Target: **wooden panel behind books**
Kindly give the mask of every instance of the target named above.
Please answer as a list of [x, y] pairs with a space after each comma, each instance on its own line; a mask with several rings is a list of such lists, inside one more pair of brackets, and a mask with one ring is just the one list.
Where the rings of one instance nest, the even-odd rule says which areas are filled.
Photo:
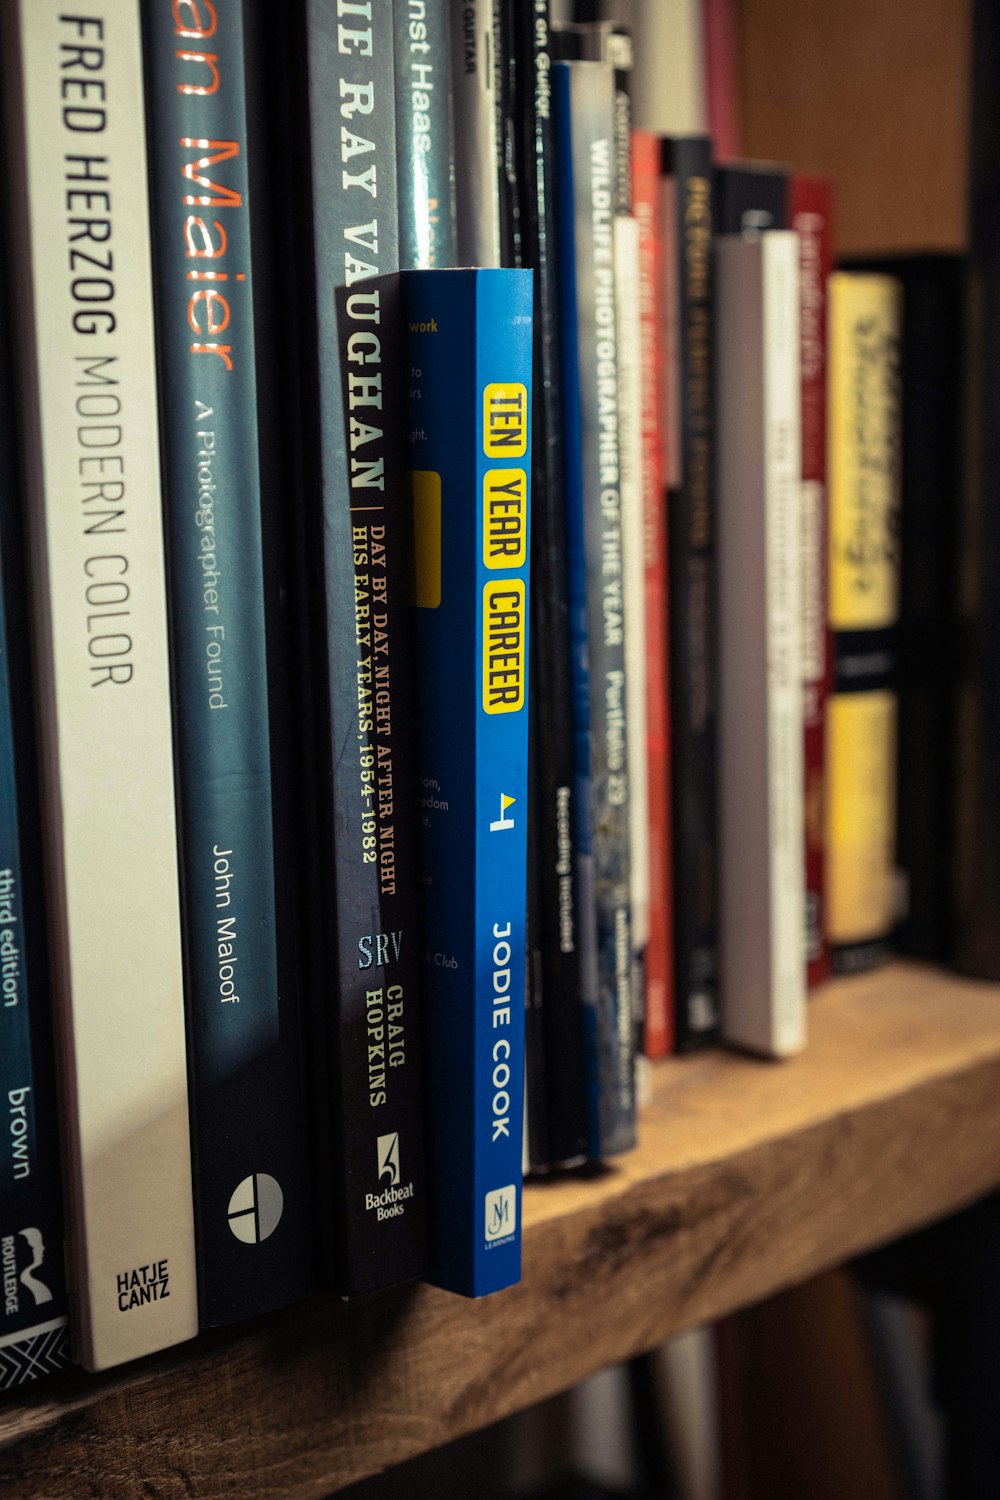
[[794, 0], [741, 0], [741, 63], [743, 87], [744, 148], [750, 157], [794, 161], [798, 171], [830, 176], [836, 186], [838, 251], [843, 254], [930, 249], [957, 250], [966, 244], [965, 204], [968, 158], [968, 120], [971, 0], [910, 0], [906, 5], [844, 0], [833, 6]]

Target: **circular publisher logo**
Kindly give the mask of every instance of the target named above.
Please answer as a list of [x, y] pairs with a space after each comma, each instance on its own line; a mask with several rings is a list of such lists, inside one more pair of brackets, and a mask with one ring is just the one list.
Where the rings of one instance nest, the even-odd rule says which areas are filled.
[[268, 1238], [278, 1226], [283, 1210], [283, 1195], [279, 1183], [272, 1177], [263, 1173], [257, 1173], [244, 1179], [233, 1192], [228, 1207], [229, 1226], [235, 1237], [247, 1244], [255, 1244]]

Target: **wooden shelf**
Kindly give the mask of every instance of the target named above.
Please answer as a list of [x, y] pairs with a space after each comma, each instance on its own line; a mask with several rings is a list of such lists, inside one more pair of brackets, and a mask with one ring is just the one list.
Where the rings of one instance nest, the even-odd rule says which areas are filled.
[[810, 1050], [792, 1063], [770, 1064], [718, 1053], [657, 1065], [639, 1148], [596, 1176], [566, 1178], [529, 1188], [525, 1195], [524, 1282], [513, 1291], [471, 1304], [419, 1285], [348, 1306], [326, 1296], [101, 1378], [73, 1372], [0, 1401], [0, 1495], [17, 1497], [237, 1497], [241, 1500], [311, 1500], [566, 1388], [590, 1373], [963, 1206], [1000, 1183], [1000, 990], [913, 965], [897, 964], [871, 976], [830, 985], [812, 1004]]

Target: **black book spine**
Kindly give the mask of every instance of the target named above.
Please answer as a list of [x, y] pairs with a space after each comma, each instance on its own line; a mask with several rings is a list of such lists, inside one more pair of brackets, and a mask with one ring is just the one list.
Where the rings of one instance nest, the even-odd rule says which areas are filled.
[[312, 604], [301, 628], [311, 634], [311, 680], [305, 691], [313, 736], [309, 820], [325, 947], [322, 976], [314, 987], [328, 1012], [330, 1048], [323, 1140], [317, 1145], [333, 1176], [333, 1280], [348, 1295], [416, 1277], [426, 1268], [426, 1222], [415, 849], [413, 680], [409, 634], [410, 546], [402, 413], [392, 12], [387, 4], [344, 16], [330, 0], [302, 0], [301, 33], [286, 56], [304, 76], [293, 94], [304, 108], [305, 172], [298, 178], [302, 381], [306, 497], [296, 529], [299, 561]]
[[950, 940], [948, 874], [952, 867], [952, 831], [957, 781], [953, 751], [955, 712], [957, 518], [960, 514], [964, 409], [962, 397], [965, 260], [945, 255], [921, 257], [882, 269], [901, 278], [903, 289], [903, 323], [901, 357], [902, 493], [900, 552], [900, 619], [897, 636], [899, 709], [897, 753], [896, 859], [906, 900], [895, 936], [899, 952], [930, 962], [947, 962]]
[[965, 259], [945, 254], [846, 261], [844, 268], [879, 272], [898, 278], [902, 285], [901, 394], [901, 460], [900, 597], [895, 686], [898, 694], [895, 849], [901, 905], [893, 941], [897, 951], [925, 962], [949, 961], [953, 822], [957, 791], [954, 741], [956, 718], [955, 673], [958, 649], [956, 568], [962, 480]]
[[669, 221], [664, 224], [666, 261], [671, 268], [664, 294], [676, 312], [676, 345], [666, 351], [673, 397], [668, 438], [668, 496], [673, 839], [673, 884], [675, 895], [676, 1046], [681, 1052], [715, 1039], [718, 1033], [716, 716], [717, 712], [717, 630], [715, 530], [712, 259], [712, 146], [707, 136], [665, 140], [663, 146]]
[[494, 63], [496, 76], [497, 157], [501, 265], [507, 267], [523, 266], [522, 186], [518, 169], [516, 127], [516, 113], [518, 94], [518, 61], [516, 35], [517, 0], [493, 0]]
[[311, 1241], [296, 934], [293, 913], [279, 895], [282, 869], [290, 862], [286, 822], [276, 805], [291, 798], [290, 780], [272, 753], [272, 727], [288, 719], [278, 647], [280, 578], [267, 537], [281, 489], [264, 483], [258, 375], [275, 353], [259, 330], [253, 309], [273, 302], [265, 256], [257, 255], [250, 222], [270, 210], [247, 125], [260, 111], [252, 7], [236, 0], [200, 24], [193, 15], [179, 21], [169, 0], [145, 0], [143, 9], [165, 505], [171, 611], [175, 742], [181, 834], [188, 1044], [200, 1319], [210, 1327], [267, 1311], [305, 1294], [311, 1285]]
[[455, 170], [452, 110], [450, 16], [449, 0], [394, 0], [395, 34], [396, 138], [399, 205], [400, 267], [430, 269], [457, 265]]
[[715, 167], [712, 181], [714, 232], [718, 234], [751, 234], [770, 229], [789, 229], [789, 170], [781, 166], [745, 165], [725, 165]]
[[[4, 1286], [3, 1312], [0, 1316], [0, 1391], [62, 1368], [69, 1360], [67, 1297], [63, 1260], [63, 1222], [43, 885], [39, 857], [41, 838], [33, 722], [26, 583], [20, 466], [10, 428], [0, 446], [0, 980], [0, 1090], [6, 1122], [0, 1154], [0, 1233]], [[0, 403], [11, 414], [16, 404], [7, 301], [9, 286], [0, 243]]]
[[990, 980], [1000, 980], [1000, 802], [996, 790], [1000, 782], [1000, 606], [1000, 387], [996, 377], [1000, 335], [1000, 10], [989, 0], [976, 0], [973, 19], [969, 255], [966, 423], [969, 445], [965, 463], [958, 546], [959, 608], [954, 736], [955, 776], [952, 963], [964, 973]]
[[555, 208], [549, 0], [537, 0], [517, 12], [518, 104], [518, 159], [523, 187], [523, 262], [534, 270], [534, 345], [532, 479], [532, 712], [536, 747], [533, 821], [538, 845], [537, 892], [539, 906], [542, 1032], [549, 1152], [553, 1164], [578, 1159], [586, 1152], [586, 1106], [576, 877], [572, 852], [576, 846], [576, 786], [574, 776], [573, 707], [569, 669], [570, 655], [558, 272]]

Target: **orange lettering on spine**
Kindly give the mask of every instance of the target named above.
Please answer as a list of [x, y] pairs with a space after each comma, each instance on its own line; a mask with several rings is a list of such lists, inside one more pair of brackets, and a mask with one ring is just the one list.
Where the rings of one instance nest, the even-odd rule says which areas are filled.
[[179, 61], [204, 64], [210, 72], [211, 80], [208, 85], [199, 85], [187, 83], [179, 83], [176, 90], [182, 94], [207, 97], [216, 93], [220, 84], [220, 75], [218, 67], [218, 54], [177, 50], [176, 55]]
[[[217, 27], [216, 9], [210, 0], [173, 0], [172, 11], [176, 34], [180, 37], [203, 40], [213, 36]], [[202, 18], [202, 12], [207, 12], [209, 19], [207, 24]]]
[[[227, 252], [227, 236], [224, 226], [217, 220], [212, 221], [211, 229], [215, 230], [219, 237], [219, 244], [217, 248], [213, 245], [210, 227], [200, 216], [189, 215], [185, 221], [184, 234], [187, 257], [219, 259]], [[197, 236], [201, 237], [200, 248], [197, 240]]]

